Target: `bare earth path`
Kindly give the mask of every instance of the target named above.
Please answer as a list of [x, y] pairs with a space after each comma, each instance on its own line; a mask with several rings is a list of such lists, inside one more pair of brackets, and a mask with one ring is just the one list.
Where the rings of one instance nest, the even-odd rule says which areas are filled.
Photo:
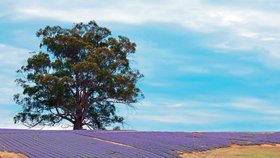
[[181, 153], [180, 156], [183, 158], [280, 158], [280, 144], [271, 145], [265, 144], [261, 145], [255, 145], [247, 146], [233, 145], [229, 147], [216, 149], [200, 152], [185, 153]]
[[5, 152], [0, 152], [0, 158], [29, 158], [23, 154], [19, 153], [10, 152], [4, 151]]

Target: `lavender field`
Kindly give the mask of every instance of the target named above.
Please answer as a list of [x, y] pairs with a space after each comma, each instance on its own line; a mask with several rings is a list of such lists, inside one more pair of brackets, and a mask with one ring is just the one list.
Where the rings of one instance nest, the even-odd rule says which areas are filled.
[[0, 129], [0, 151], [4, 151], [20, 153], [30, 158], [43, 158], [47, 157], [54, 158], [72, 157], [87, 158], [99, 158], [104, 157], [108, 158], [133, 157], [146, 158], [144, 157], [159, 158], [171, 158], [180, 157], [180, 153], [199, 151], [204, 151], [217, 148], [227, 147], [233, 144], [246, 145], [273, 144], [280, 144], [280, 133], [256, 133], [222, 132], [196, 132], [192, 133], [188, 132], [155, 132], [121, 131], [89, 131], [85, 130], [75, 131], [50, 131], [24, 130]]

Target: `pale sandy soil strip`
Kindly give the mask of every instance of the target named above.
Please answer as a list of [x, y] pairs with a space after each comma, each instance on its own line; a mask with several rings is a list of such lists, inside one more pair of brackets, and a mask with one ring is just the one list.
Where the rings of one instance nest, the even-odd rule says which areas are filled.
[[23, 154], [19, 153], [10, 152], [6, 151], [2, 151], [1, 153], [0, 151], [0, 158], [29, 158]]
[[280, 144], [265, 144], [261, 145], [251, 145], [247, 146], [235, 145], [231, 145], [230, 147], [222, 148], [199, 152], [193, 152], [189, 153], [185, 152], [179, 152], [179, 154], [181, 158], [280, 158]]
[[120, 143], [112, 141], [99, 138], [94, 137], [90, 137], [93, 139], [104, 142], [117, 145], [126, 147], [135, 149], [139, 149], [139, 148], [125, 144]]

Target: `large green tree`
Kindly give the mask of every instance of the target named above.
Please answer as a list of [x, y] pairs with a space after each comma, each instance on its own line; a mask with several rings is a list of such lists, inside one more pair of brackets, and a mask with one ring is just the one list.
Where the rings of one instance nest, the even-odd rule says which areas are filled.
[[22, 110], [15, 115], [14, 119], [15, 123], [22, 123], [30, 127], [38, 125], [45, 125], [52, 126], [66, 120], [73, 124], [73, 130], [82, 129], [84, 125], [91, 129], [103, 129], [115, 123], [123, 123], [124, 119], [116, 114], [116, 104], [130, 105], [136, 102], [144, 96], [136, 84], [139, 79], [144, 76], [135, 68], [132, 68], [128, 55], [135, 53], [136, 45], [127, 38], [123, 36], [113, 37], [109, 29], [99, 26], [94, 20], [86, 24], [82, 23], [76, 24], [70, 29], [63, 28], [59, 26], [48, 26], [38, 31], [37, 36], [41, 39], [40, 48], [41, 52], [36, 52], [27, 60], [27, 64], [23, 66], [17, 71], [21, 76], [15, 81], [23, 88], [23, 92], [14, 95], [14, 99], [16, 103], [22, 106]]

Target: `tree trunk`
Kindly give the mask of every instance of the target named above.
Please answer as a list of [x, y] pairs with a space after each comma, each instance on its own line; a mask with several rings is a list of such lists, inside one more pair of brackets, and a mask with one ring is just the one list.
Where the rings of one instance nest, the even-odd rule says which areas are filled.
[[79, 130], [83, 129], [82, 126], [83, 126], [82, 121], [83, 123], [82, 116], [82, 111], [83, 110], [80, 109], [76, 110], [76, 115], [74, 125], [73, 130]]
[[80, 119], [76, 119], [74, 123], [73, 131], [74, 130], [82, 130], [83, 129], [82, 126], [82, 121]]

